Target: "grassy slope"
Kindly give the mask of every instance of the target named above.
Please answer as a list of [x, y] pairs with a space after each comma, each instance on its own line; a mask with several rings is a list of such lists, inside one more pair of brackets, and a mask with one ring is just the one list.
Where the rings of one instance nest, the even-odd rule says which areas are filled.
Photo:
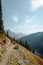
[[24, 48], [25, 49], [24, 54], [27, 54], [31, 56], [31, 59], [32, 57], [34, 62], [34, 58], [39, 64], [43, 65], [43, 59], [42, 59], [38, 56], [37, 56], [31, 52]]
[[42, 65], [43, 65], [43, 59], [42, 59], [39, 57], [35, 55], [33, 55], [36, 60]]
[[[43, 65], [43, 59], [42, 59], [39, 57], [35, 55], [26, 49], [20, 45], [20, 47], [22, 47], [24, 51], [21, 52], [29, 58], [29, 54], [30, 56], [30, 60], [31, 58], [34, 62], [35, 64], [36, 60], [40, 65]], [[10, 41], [9, 40], [5, 35], [1, 35], [0, 33], [0, 38], [3, 39], [5, 39], [6, 42]]]

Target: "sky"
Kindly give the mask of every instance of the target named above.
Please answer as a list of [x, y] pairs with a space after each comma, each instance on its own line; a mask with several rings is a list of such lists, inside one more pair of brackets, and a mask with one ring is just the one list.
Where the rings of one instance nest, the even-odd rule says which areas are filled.
[[10, 30], [16, 33], [20, 33], [29, 34], [43, 31], [43, 0], [2, 0], [2, 8], [3, 18], [4, 26], [5, 30], [11, 29]]

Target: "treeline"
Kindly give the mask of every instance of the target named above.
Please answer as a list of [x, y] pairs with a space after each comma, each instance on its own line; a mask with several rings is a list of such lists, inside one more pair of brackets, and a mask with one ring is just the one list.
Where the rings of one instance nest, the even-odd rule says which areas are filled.
[[29, 50], [30, 51], [34, 53], [35, 53], [36, 50], [31, 47], [31, 45], [29, 45], [27, 41], [23, 42], [22, 41], [21, 39], [15, 41], [18, 43]]

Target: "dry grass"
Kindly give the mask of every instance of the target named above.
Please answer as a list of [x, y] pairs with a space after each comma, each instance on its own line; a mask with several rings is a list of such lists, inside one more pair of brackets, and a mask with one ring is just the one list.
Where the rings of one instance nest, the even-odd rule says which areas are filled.
[[39, 57], [35, 55], [34, 54], [34, 58], [42, 65], [43, 65], [43, 59], [42, 59]]
[[0, 39], [5, 40], [6, 44], [8, 41], [11, 41], [7, 38], [8, 37], [3, 34], [0, 34]]
[[7, 64], [10, 65], [18, 65], [18, 60], [17, 56], [13, 53], [13, 54]]
[[[38, 56], [37, 56], [23, 47], [24, 49], [22, 51], [23, 54], [27, 56], [25, 57], [28, 57], [28, 59], [30, 55], [30, 59], [39, 64], [39, 65], [43, 65], [43, 59]], [[21, 45], [20, 46], [21, 48]]]
[[36, 59], [39, 64], [43, 65], [43, 59], [30, 52], [31, 55]]

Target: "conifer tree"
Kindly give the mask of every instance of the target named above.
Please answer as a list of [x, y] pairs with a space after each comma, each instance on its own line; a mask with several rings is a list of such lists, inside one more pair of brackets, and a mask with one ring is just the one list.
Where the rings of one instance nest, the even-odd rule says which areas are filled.
[[4, 29], [2, 17], [2, 0], [0, 0], [0, 33], [4, 33]]

